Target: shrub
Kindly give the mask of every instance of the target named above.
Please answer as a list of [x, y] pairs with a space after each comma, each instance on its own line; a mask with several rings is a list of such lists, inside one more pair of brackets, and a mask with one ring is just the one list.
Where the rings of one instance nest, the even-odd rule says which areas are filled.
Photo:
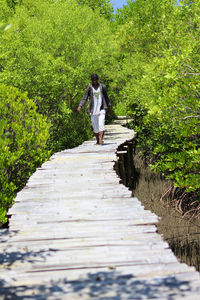
[[200, 184], [200, 98], [199, 91], [200, 87], [199, 78], [200, 59], [199, 50], [199, 14], [200, 10], [199, 1], [180, 1], [178, 6], [177, 1], [157, 0], [128, 1], [129, 5], [123, 8], [117, 19], [119, 42], [121, 46], [121, 54], [123, 58], [120, 71], [116, 79], [120, 88], [120, 98], [124, 98], [128, 114], [134, 118], [133, 128], [138, 132], [138, 145], [151, 163], [151, 167], [154, 172], [160, 172], [168, 179], [172, 180], [175, 187], [180, 188], [187, 192], [199, 192]]
[[49, 157], [49, 152], [46, 148], [46, 144], [49, 136], [48, 132], [51, 125], [46, 122], [46, 118], [37, 112], [37, 108], [33, 100], [29, 99], [28, 98], [26, 93], [21, 93], [18, 89], [1, 84], [0, 87], [0, 154], [1, 152], [0, 161], [0, 169], [1, 173], [0, 178], [0, 222], [6, 222], [6, 211], [12, 204], [16, 192], [23, 187], [27, 179], [42, 162]]

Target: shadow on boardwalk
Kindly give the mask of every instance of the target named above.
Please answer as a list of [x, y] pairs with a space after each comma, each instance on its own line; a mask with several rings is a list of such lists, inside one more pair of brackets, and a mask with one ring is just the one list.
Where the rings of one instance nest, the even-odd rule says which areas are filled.
[[[47, 255], [50, 256], [51, 254], [49, 253], [47, 254], [46, 251], [42, 250], [38, 251], [39, 252], [28, 251], [25, 246], [24, 251], [25, 252], [15, 251], [9, 252], [9, 248], [8, 251], [4, 251], [4, 253], [0, 253], [0, 265], [4, 265], [4, 269], [5, 268], [9, 269], [14, 263], [18, 261], [23, 264], [24, 263], [26, 262], [30, 263], [34, 263], [33, 264], [38, 261], [40, 262], [46, 260]], [[50, 249], [50, 251], [56, 251], [58, 250]]]
[[85, 279], [74, 281], [68, 281], [67, 279], [56, 281], [52, 281], [45, 285], [44, 284], [31, 286], [3, 287], [5, 282], [1, 281], [0, 295], [4, 297], [0, 299], [47, 299], [50, 297], [55, 297], [55, 299], [83, 299], [102, 299], [106, 300], [135, 299], [160, 299], [164, 291], [166, 298], [164, 299], [174, 299], [177, 295], [184, 298], [191, 290], [188, 281], [180, 281], [173, 277], [157, 278], [146, 280], [140, 280], [131, 275], [118, 275], [113, 271], [111, 272], [98, 272], [94, 274], [88, 274]]
[[[15, 237], [3, 235], [1, 239], [2, 243], [1, 247], [3, 251], [1, 256], [0, 299], [73, 300], [86, 300], [93, 299], [97, 300], [156, 299], [177, 299], [197, 300], [199, 296], [198, 289], [199, 277], [194, 270], [186, 269], [180, 265], [155, 233], [155, 226], [150, 224], [157, 222], [157, 217], [148, 211], [144, 211], [137, 199], [131, 197], [131, 191], [119, 184], [119, 180], [113, 170], [113, 162], [115, 158], [115, 152], [124, 141], [133, 139], [133, 132], [119, 126], [108, 127], [110, 133], [106, 147], [94, 147], [91, 141], [71, 150], [55, 154], [50, 161], [46, 162], [29, 181], [27, 186], [20, 195], [18, 199], [18, 203], [8, 213], [18, 216], [10, 224], [10, 230], [20, 228], [19, 233], [10, 231]], [[43, 224], [44, 216], [53, 216], [50, 223]], [[166, 262], [173, 266], [169, 271]], [[22, 223], [22, 215], [28, 216], [29, 221], [25, 217]], [[41, 213], [42, 206], [45, 206], [45, 212]], [[163, 273], [163, 277], [159, 276], [154, 275]], [[87, 189], [89, 194], [84, 195]], [[77, 193], [77, 182], [79, 187]], [[57, 249], [52, 249], [53, 245]], [[58, 253], [54, 252], [59, 249]]]

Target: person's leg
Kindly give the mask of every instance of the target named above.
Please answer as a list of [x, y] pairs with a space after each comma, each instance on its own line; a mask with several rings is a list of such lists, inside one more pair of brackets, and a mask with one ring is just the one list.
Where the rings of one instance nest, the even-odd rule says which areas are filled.
[[99, 133], [94, 133], [96, 138], [96, 142], [97, 140], [96, 144], [99, 144]]
[[94, 134], [96, 138], [96, 144], [99, 144], [99, 130], [98, 121], [98, 117], [95, 115], [91, 115], [91, 120]]
[[99, 134], [99, 144], [103, 144], [104, 143], [103, 139], [104, 133], [104, 131], [100, 131]]
[[104, 140], [103, 142], [104, 131], [105, 117], [105, 110], [103, 110], [100, 112], [99, 119], [99, 144], [103, 144]]

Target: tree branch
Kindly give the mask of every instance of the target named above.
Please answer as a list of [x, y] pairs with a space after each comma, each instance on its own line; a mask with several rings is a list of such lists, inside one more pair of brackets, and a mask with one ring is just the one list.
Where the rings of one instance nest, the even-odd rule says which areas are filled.
[[200, 73], [183, 73], [183, 76], [179, 76], [177, 79], [183, 78], [189, 76], [200, 76]]
[[197, 116], [194, 115], [192, 116], [186, 116], [181, 119], [184, 120], [185, 120], [189, 118], [199, 118], [200, 116], [200, 115], [195, 115]]
[[182, 64], [185, 66], [190, 69], [196, 73], [198, 73], [197, 70], [196, 70], [189, 65], [187, 64]]

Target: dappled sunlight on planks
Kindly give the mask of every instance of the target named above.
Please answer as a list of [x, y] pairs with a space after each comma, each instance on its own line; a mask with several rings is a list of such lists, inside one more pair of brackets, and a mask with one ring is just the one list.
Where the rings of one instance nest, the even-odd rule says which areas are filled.
[[25, 188], [17, 194], [14, 206], [9, 210], [10, 220], [10, 229], [1, 234], [1, 267], [0, 274], [1, 294], [6, 295], [7, 299], [126, 299], [179, 299], [183, 296], [193, 300], [198, 299], [199, 291], [199, 273], [193, 268], [179, 263], [167, 244], [157, 232], [158, 217], [150, 211], [146, 210], [138, 199], [132, 196], [131, 191], [121, 184], [114, 170], [114, 164], [116, 160], [116, 150], [120, 156], [121, 146], [127, 140], [131, 142], [135, 133], [117, 123], [106, 127], [105, 142], [103, 146], [94, 146], [94, 140], [86, 142], [75, 148], [56, 153], [31, 176]]

